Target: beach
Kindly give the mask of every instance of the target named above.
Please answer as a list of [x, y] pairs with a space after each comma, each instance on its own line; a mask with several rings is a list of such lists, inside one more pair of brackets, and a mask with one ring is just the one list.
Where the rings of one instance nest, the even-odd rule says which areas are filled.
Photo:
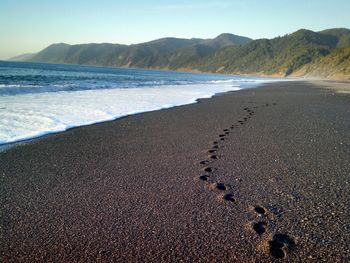
[[0, 261], [6, 262], [280, 262], [350, 262], [349, 204], [350, 144], [350, 107], [349, 82], [325, 82], [287, 81], [268, 84], [259, 87], [221, 94], [209, 99], [201, 99], [199, 103], [133, 115], [116, 120], [72, 129], [17, 146], [0, 153], [1, 195]]

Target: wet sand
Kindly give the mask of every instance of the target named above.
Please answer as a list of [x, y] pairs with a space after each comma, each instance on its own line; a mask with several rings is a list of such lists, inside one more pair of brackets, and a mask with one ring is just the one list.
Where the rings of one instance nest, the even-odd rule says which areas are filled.
[[[196, 104], [140, 114], [109, 122], [74, 129], [27, 143], [0, 153], [1, 197], [0, 262], [244, 262], [348, 262], [350, 258], [349, 198], [350, 194], [350, 95], [305, 82], [271, 83], [259, 88], [239, 91], [203, 100]], [[348, 89], [349, 83], [337, 83], [343, 89]]]

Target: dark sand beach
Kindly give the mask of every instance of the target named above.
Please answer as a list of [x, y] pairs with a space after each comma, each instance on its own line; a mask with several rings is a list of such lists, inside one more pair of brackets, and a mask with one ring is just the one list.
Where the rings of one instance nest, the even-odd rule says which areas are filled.
[[258, 88], [238, 91], [203, 100], [195, 104], [131, 116], [117, 120], [74, 129], [39, 139], [0, 153], [1, 197], [0, 262], [350, 262], [349, 198], [350, 194], [350, 104], [349, 83], [320, 82], [316, 83], [291, 81], [269, 84]]

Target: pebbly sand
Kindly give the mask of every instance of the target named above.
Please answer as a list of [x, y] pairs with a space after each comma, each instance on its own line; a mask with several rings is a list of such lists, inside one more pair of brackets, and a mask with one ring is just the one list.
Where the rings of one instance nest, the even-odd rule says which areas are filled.
[[[293, 81], [266, 85], [260, 88], [238, 91], [203, 100], [196, 104], [136, 115], [109, 122], [73, 129], [24, 144], [0, 153], [1, 198], [0, 261], [7, 262], [350, 262], [349, 198], [350, 194], [350, 95], [323, 88], [331, 85], [325, 81], [320, 84]], [[349, 83], [335, 83], [341, 90], [349, 90]]]

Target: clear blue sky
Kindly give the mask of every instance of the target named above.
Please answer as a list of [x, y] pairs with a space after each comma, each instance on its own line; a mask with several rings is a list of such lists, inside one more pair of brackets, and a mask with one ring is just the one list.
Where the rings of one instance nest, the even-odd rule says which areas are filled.
[[270, 38], [292, 32], [302, 28], [310, 29], [315, 31], [335, 27], [345, 27], [350, 28], [350, 0], [192, 0], [178, 0], [174, 1], [160, 0], [60, 0], [0, 0], [0, 59], [5, 59], [19, 54], [38, 51], [52, 43], [63, 42], [71, 44], [81, 43], [100, 42], [120, 43], [127, 44], [143, 42], [167, 36], [189, 38], [193, 37], [212, 38], [221, 33], [232, 33], [253, 38]]

